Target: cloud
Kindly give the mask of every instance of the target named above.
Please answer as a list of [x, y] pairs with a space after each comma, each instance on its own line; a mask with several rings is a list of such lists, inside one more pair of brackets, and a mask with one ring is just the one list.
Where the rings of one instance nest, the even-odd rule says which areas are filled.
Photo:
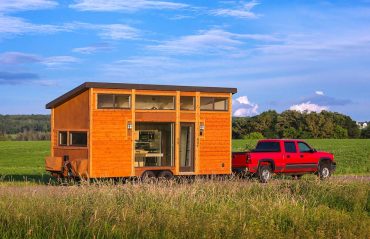
[[161, 10], [166, 9], [179, 9], [184, 8], [188, 6], [187, 4], [173, 2], [167, 1], [142, 0], [137, 0], [133, 1], [129, 0], [78, 0], [73, 4], [69, 5], [69, 7], [80, 11], [122, 11], [131, 12], [148, 9], [157, 9]]
[[304, 103], [294, 105], [289, 108], [291, 110], [297, 111], [300, 112], [318, 112], [318, 113], [325, 110], [325, 111], [329, 110], [329, 107], [327, 106], [322, 106], [315, 104], [314, 104], [309, 101]]
[[322, 96], [324, 95], [324, 92], [322, 91], [315, 91], [316, 96], [317, 95]]
[[21, 52], [6, 52], [2, 54], [0, 54], [0, 63], [4, 65], [15, 65], [33, 63], [39, 63], [45, 65], [49, 67], [54, 67], [63, 65], [71, 63], [75, 63], [79, 61], [80, 60], [76, 58], [71, 56], [58, 56], [44, 57], [39, 55], [23, 53]]
[[253, 8], [259, 4], [259, 3], [255, 1], [251, 1], [251, 2], [239, 4], [239, 6], [235, 8], [226, 8], [211, 10], [210, 13], [211, 15], [220, 16], [233, 17], [247, 19], [255, 19], [259, 17], [259, 15], [258, 15], [253, 12], [252, 11]]
[[198, 54], [205, 53], [218, 54], [222, 52], [228, 52], [237, 50], [239, 46], [243, 45], [245, 43], [244, 40], [263, 41], [276, 41], [277, 39], [272, 36], [268, 35], [258, 34], [237, 34], [229, 32], [219, 29], [211, 29], [213, 30], [202, 31], [197, 34], [193, 35], [184, 36], [174, 40], [165, 41], [158, 45], [147, 46], [149, 49], [172, 54]]
[[238, 97], [237, 99], [233, 101], [233, 107], [234, 111], [233, 116], [237, 117], [241, 117], [257, 115], [258, 113], [258, 108], [259, 108], [258, 104], [250, 102], [247, 96], [240, 96], [242, 97]]
[[352, 101], [348, 99], [345, 99], [337, 98], [325, 95], [324, 92], [320, 91], [316, 91], [315, 94], [315, 95], [309, 97], [303, 98], [305, 99], [301, 102], [306, 102], [308, 101], [319, 105], [336, 106], [342, 106], [353, 103], [352, 102]]
[[47, 9], [52, 8], [57, 6], [59, 4], [55, 1], [51, 0], [1, 0], [0, 5], [0, 12], [24, 11], [32, 10]]
[[95, 44], [84, 47], [75, 48], [71, 51], [83, 54], [92, 54], [98, 52], [107, 51], [111, 51], [113, 48], [114, 47], [107, 43], [97, 43], [99, 44]]
[[39, 76], [36, 74], [32, 73], [16, 72], [18, 73], [8, 72], [0, 72], [0, 85], [11, 84], [11, 85], [15, 84], [19, 84], [39, 79]]

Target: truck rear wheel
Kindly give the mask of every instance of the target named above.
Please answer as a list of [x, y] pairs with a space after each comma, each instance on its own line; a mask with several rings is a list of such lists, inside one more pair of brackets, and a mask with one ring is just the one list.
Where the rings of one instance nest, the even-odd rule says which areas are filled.
[[331, 165], [327, 163], [323, 164], [321, 164], [319, 168], [318, 174], [319, 178], [323, 180], [328, 179], [331, 175]]
[[272, 175], [272, 171], [271, 166], [267, 165], [264, 165], [260, 166], [258, 171], [258, 175], [260, 182], [265, 183], [266, 183], [271, 179]]

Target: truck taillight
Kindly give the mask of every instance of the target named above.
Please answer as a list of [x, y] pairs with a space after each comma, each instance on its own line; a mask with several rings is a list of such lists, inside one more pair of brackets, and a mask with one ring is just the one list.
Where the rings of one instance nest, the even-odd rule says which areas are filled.
[[248, 163], [246, 164], [251, 163], [251, 155], [249, 154], [247, 154], [246, 159], [246, 163]]

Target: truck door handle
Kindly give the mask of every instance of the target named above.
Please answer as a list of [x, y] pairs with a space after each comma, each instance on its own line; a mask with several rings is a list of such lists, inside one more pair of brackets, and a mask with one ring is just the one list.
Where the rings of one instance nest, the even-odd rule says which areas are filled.
[[290, 158], [290, 155], [287, 155], [287, 158]]
[[301, 158], [305, 157], [303, 156], [305, 155], [300, 155]]

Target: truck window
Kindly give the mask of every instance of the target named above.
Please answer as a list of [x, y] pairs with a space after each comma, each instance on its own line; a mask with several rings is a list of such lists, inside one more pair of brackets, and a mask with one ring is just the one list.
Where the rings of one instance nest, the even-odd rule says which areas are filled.
[[304, 153], [306, 152], [310, 152], [311, 150], [311, 149], [306, 143], [302, 142], [298, 142], [298, 145], [300, 152]]
[[280, 152], [280, 143], [278, 142], [259, 142], [257, 145], [255, 150], [253, 151], [256, 152]]
[[295, 153], [297, 152], [296, 147], [294, 142], [284, 142], [285, 152], [290, 153]]

